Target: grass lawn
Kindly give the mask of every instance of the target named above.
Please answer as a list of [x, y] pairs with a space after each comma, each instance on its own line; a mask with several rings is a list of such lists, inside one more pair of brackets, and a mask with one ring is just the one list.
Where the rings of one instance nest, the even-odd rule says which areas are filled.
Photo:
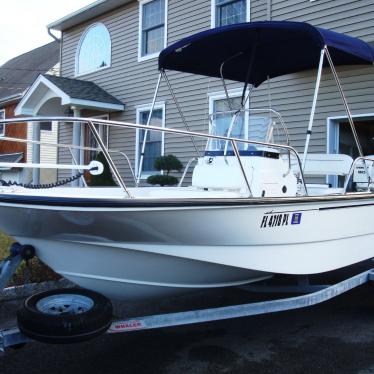
[[[35, 258], [30, 261], [30, 265], [28, 275], [26, 271], [26, 265], [23, 261], [21, 265], [18, 269], [16, 273], [13, 277], [9, 285], [21, 285], [27, 281], [33, 283], [38, 283], [43, 281], [52, 280], [56, 280], [61, 277], [55, 273], [38, 259]], [[0, 233], [0, 260], [8, 256], [9, 254], [9, 248], [13, 241], [15, 240], [1, 232]]]
[[2, 259], [8, 256], [9, 255], [9, 251], [8, 250], [11, 244], [14, 240], [8, 236], [0, 232], [0, 259]]

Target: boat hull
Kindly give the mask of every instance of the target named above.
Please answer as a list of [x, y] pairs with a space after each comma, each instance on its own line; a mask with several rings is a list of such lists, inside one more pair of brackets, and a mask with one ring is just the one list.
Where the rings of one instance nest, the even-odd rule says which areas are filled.
[[[18, 237], [17, 241], [30, 243], [36, 248], [38, 257], [50, 266], [58, 273], [82, 287], [94, 290], [114, 299], [123, 300], [137, 300], [164, 297], [206, 288], [226, 287], [244, 284], [259, 280], [269, 278], [269, 274], [262, 272], [215, 264], [207, 262], [187, 259], [176, 256], [165, 255], [144, 251], [131, 250], [122, 245], [112, 246], [106, 242], [105, 246], [93, 242], [85, 243], [74, 241], [53, 241], [30, 238]], [[59, 252], [64, 254], [56, 256]]]
[[374, 204], [371, 197], [360, 199], [303, 199], [290, 201], [280, 200], [278, 204], [272, 202], [260, 204], [254, 200], [199, 203], [176, 202], [172, 204], [125, 204], [114, 206], [80, 206], [36, 203], [22, 204], [11, 202], [0, 202], [0, 228], [23, 244], [35, 245], [38, 257], [56, 271], [79, 285], [118, 299], [140, 299], [163, 296], [203, 288], [222, 287], [247, 283], [263, 279], [274, 273], [291, 274], [310, 274], [326, 272], [374, 257], [374, 227], [372, 223]]

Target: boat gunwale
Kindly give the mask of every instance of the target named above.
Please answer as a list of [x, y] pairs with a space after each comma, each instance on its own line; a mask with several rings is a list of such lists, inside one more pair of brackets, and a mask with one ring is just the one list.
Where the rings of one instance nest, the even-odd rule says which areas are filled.
[[20, 195], [0, 194], [0, 205], [5, 204], [19, 205], [65, 207], [100, 208], [158, 208], [181, 207], [241, 206], [255, 206], [268, 205], [275, 206], [280, 205], [295, 204], [347, 202], [373, 200], [371, 204], [360, 204], [360, 206], [365, 205], [374, 205], [374, 193], [364, 193], [358, 192], [342, 195], [308, 196], [293, 197], [259, 198], [248, 197], [238, 198], [208, 198], [204, 199], [200, 198], [180, 198], [172, 199], [168, 198], [148, 199], [137, 198], [105, 199], [74, 197], [61, 197]]

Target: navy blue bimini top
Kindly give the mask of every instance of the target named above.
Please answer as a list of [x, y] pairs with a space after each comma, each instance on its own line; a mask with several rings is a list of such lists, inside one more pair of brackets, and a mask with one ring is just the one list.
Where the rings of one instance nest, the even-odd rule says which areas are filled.
[[318, 66], [321, 48], [327, 46], [333, 61], [334, 65], [347, 65], [370, 64], [374, 63], [374, 48], [362, 40], [300, 22], [278, 21], [265, 21], [236, 24], [212, 29], [189, 36], [173, 44], [162, 51], [159, 57], [159, 70], [166, 69], [214, 77], [220, 77], [220, 67], [224, 61], [223, 76], [227, 79], [243, 82], [247, 82], [257, 87], [266, 79], [315, 68]]

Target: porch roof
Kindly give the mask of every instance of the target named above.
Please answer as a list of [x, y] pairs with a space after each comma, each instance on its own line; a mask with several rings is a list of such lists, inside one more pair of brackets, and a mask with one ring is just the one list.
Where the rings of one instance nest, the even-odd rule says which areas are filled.
[[53, 99], [58, 99], [62, 107], [70, 107], [74, 106], [83, 109], [90, 109], [111, 112], [124, 110], [124, 104], [118, 99], [94, 83], [89, 81], [54, 76], [45, 74], [47, 75], [40, 75], [29, 89], [15, 110], [16, 115], [33, 115], [40, 114], [39, 111], [45, 103]]

